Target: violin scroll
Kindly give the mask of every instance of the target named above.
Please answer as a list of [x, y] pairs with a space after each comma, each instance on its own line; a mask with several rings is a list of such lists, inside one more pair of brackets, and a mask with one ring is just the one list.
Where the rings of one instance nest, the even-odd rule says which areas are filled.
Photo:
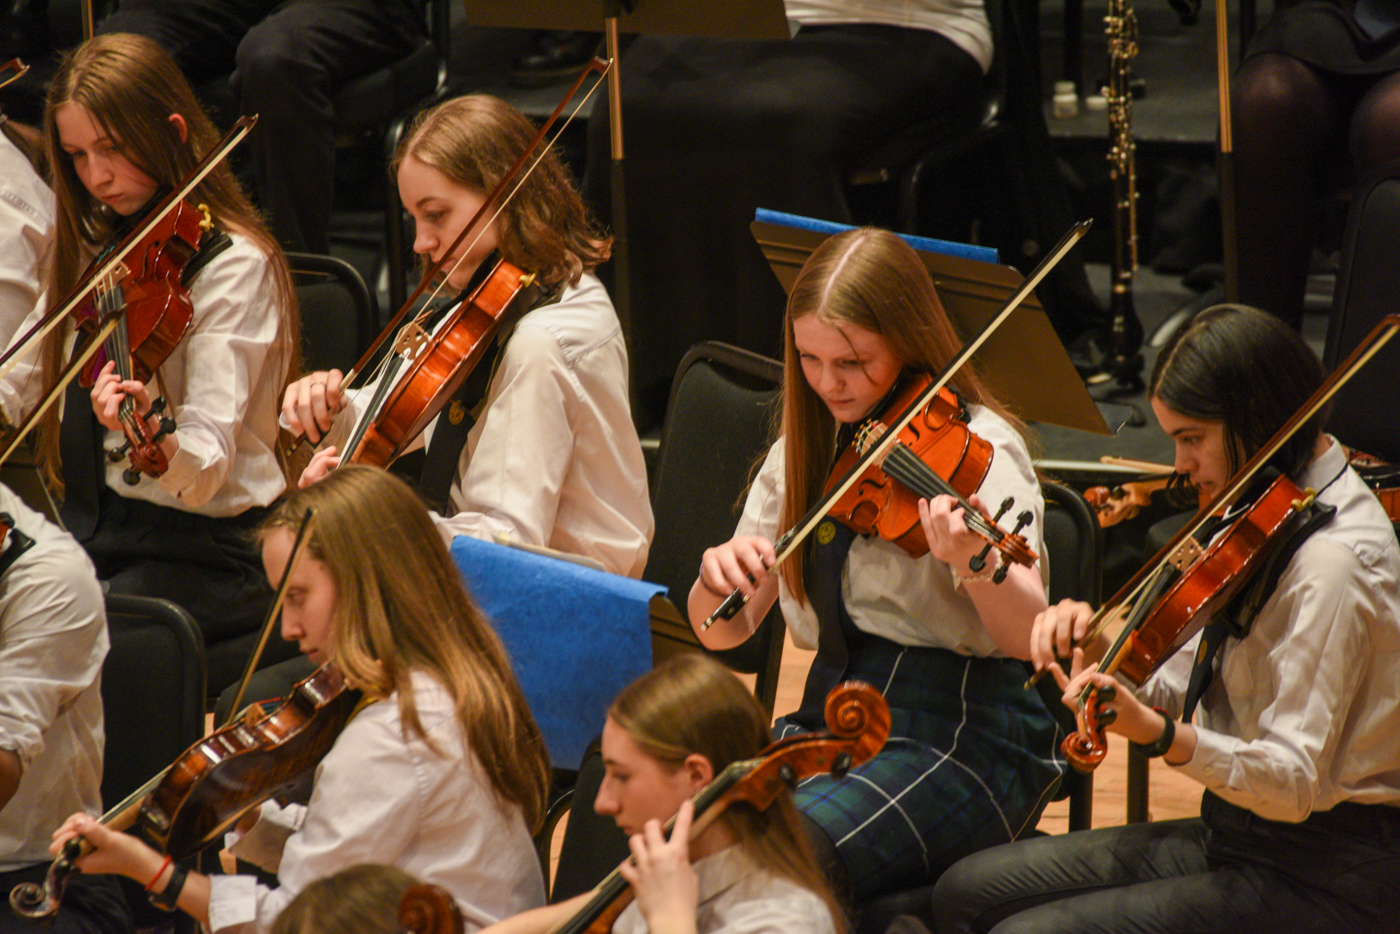
[[9, 899], [12, 910], [18, 916], [29, 920], [44, 921], [53, 917], [59, 908], [69, 880], [80, 872], [75, 863], [83, 854], [83, 842], [81, 838], [74, 837], [65, 844], [59, 858], [50, 866], [43, 884], [28, 882], [17, 884], [11, 891]]
[[1115, 698], [1115, 689], [1111, 686], [1101, 688], [1090, 685], [1081, 697], [1076, 714], [1078, 731], [1069, 735], [1062, 743], [1062, 750], [1073, 769], [1082, 774], [1091, 773], [1105, 758], [1107, 751], [1106, 727], [1114, 721], [1116, 714], [1113, 710], [1103, 711], [1101, 705]]
[[450, 892], [438, 885], [425, 883], [410, 887], [401, 898], [398, 913], [398, 919], [401, 931], [405, 934], [463, 934], [464, 922], [459, 907]]

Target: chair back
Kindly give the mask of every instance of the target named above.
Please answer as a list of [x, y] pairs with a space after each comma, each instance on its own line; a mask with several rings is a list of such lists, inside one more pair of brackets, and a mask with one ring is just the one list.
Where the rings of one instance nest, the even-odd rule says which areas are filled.
[[[651, 495], [656, 529], [643, 579], [666, 586], [682, 614], [705, 548], [730, 540], [742, 510], [744, 495], [756, 465], [770, 444], [770, 433], [781, 395], [782, 364], [727, 344], [708, 342], [692, 347], [681, 361], [671, 390]], [[783, 640], [782, 620], [775, 607], [751, 639], [737, 648], [714, 654], [731, 669], [757, 674], [756, 695], [771, 713]]]
[[[1400, 267], [1394, 262], [1393, 245], [1400, 237], [1400, 162], [1392, 162], [1357, 186], [1349, 212], [1323, 358], [1325, 368], [1334, 369], [1359, 343], [1383, 316], [1395, 310], [1395, 296], [1400, 293]], [[1400, 370], [1400, 341], [1392, 340], [1336, 395], [1326, 428], [1343, 443], [1393, 463], [1400, 463], [1400, 435], [1393, 414], [1400, 406], [1400, 384], [1393, 375]]]
[[288, 253], [287, 258], [293, 273], [300, 307], [304, 372], [338, 368], [344, 371], [353, 365], [373, 338], [375, 323], [378, 319], [377, 301], [356, 269], [344, 260], [316, 254]]
[[165, 599], [109, 593], [105, 601], [110, 648], [103, 667], [102, 692], [106, 738], [101, 792], [105, 808], [112, 807], [172, 763], [205, 734], [205, 665], [203, 635], [188, 611]]

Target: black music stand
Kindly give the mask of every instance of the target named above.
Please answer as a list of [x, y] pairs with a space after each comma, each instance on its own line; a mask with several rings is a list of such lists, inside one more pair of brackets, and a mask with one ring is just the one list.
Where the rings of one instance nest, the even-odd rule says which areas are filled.
[[611, 151], [610, 179], [613, 221], [614, 302], [626, 339], [631, 346], [630, 265], [628, 254], [619, 60], [619, 36], [621, 32], [703, 36], [740, 39], [786, 39], [791, 37], [782, 0], [683, 0], [464, 0], [467, 21], [476, 26], [510, 28], [597, 31], [601, 24], [606, 37], [607, 55], [613, 64], [608, 77]]

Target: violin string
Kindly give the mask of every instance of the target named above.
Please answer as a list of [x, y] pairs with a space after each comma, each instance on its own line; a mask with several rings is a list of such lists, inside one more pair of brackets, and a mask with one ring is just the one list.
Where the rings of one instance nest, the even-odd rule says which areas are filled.
[[924, 499], [931, 499], [937, 495], [950, 495], [963, 507], [966, 524], [985, 537], [999, 540], [1003, 530], [991, 523], [943, 478], [923, 461], [903, 442], [896, 442], [882, 464], [887, 473]]
[[450, 269], [442, 275], [425, 302], [425, 307], [432, 302], [473, 249], [504, 210], [509, 201], [517, 194], [563, 133], [567, 129], [579, 112], [603, 83], [606, 73], [606, 69], [594, 84], [586, 93], [556, 132], [555, 136], [542, 145], [538, 154], [528, 167], [521, 174], [509, 193], [500, 198], [489, 218], [482, 225]]

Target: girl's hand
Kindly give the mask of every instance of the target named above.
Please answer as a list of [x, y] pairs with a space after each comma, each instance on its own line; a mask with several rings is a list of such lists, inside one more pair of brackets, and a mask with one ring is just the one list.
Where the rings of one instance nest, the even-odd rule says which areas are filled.
[[767, 569], [776, 562], [776, 554], [771, 542], [760, 536], [738, 536], [726, 543], [706, 550], [703, 555], [700, 571], [700, 583], [713, 594], [724, 599], [736, 588], [750, 598], [767, 577]]
[[149, 882], [161, 870], [166, 859], [134, 836], [115, 831], [85, 813], [77, 813], [69, 817], [54, 833], [49, 851], [57, 857], [66, 841], [80, 835], [93, 847], [93, 851], [77, 861], [78, 868], [90, 874], [120, 874], [144, 884]]
[[[1106, 730], [1117, 733], [1134, 742], [1148, 744], [1160, 738], [1165, 728], [1164, 720], [1161, 714], [1144, 704], [1126, 687], [1110, 675], [1091, 668], [1078, 672], [1074, 677], [1064, 680], [1057, 664], [1052, 670], [1064, 690], [1063, 703], [1078, 714], [1080, 699], [1086, 687], [1091, 684], [1100, 689], [1097, 699], [1099, 720]], [[1075, 656], [1082, 656], [1081, 650], [1075, 649]]]
[[652, 820], [647, 822], [642, 833], [633, 835], [628, 843], [634, 860], [621, 864], [620, 873], [633, 887], [639, 909], [653, 934], [693, 934], [696, 930], [696, 918], [698, 906], [698, 883], [689, 858], [689, 834], [693, 811], [691, 802], [687, 800], [680, 806], [669, 841], [663, 837], [660, 821]]
[[151, 398], [145, 384], [135, 380], [121, 380], [115, 373], [115, 361], [109, 361], [103, 368], [95, 381], [91, 391], [91, 398], [94, 412], [99, 422], [108, 430], [121, 431], [122, 427], [118, 414], [121, 403], [129, 396], [133, 401], [139, 417], [150, 410]]
[[[1078, 675], [1085, 665], [1097, 662], [1107, 649], [1106, 638], [1101, 634], [1086, 644], [1087, 625], [1095, 613], [1089, 604], [1066, 599], [1038, 614], [1033, 622], [1030, 640], [1030, 656], [1036, 670], [1050, 670], [1056, 673], [1057, 682], [1063, 687], [1069, 679]], [[1069, 674], [1065, 675], [1058, 659], [1071, 659], [1073, 663]]]
[[[970, 575], [969, 561], [987, 545], [986, 539], [970, 530], [963, 518], [964, 510], [953, 497], [944, 495], [930, 500], [919, 499], [919, 514], [933, 557], [947, 564], [957, 573], [965, 577]], [[967, 501], [980, 511], [981, 504], [974, 493]], [[988, 554], [989, 567], [993, 567], [994, 555]]]
[[339, 465], [341, 459], [335, 446], [329, 446], [324, 449], [316, 452], [305, 468], [298, 482], [298, 488], [305, 488], [319, 481]]
[[319, 443], [324, 433], [330, 429], [336, 416], [345, 408], [347, 401], [341, 387], [343, 375], [337, 368], [329, 371], [314, 372], [299, 379], [288, 386], [284, 395], [282, 414], [290, 430], [295, 434], [304, 434], [313, 443]]

